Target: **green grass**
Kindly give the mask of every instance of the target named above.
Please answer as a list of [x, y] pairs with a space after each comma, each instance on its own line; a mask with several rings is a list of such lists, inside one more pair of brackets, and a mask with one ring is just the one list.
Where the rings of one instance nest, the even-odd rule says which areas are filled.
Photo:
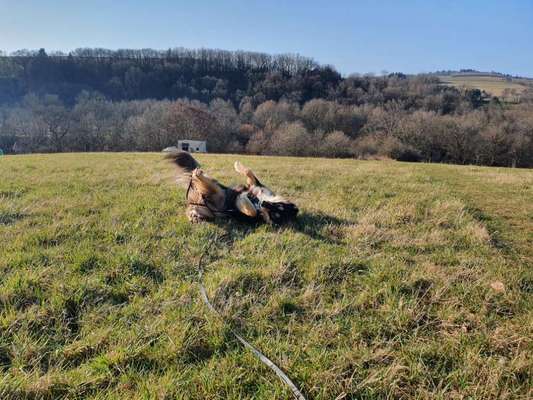
[[0, 159], [0, 399], [287, 399], [291, 395], [275, 376], [232, 338], [228, 327], [209, 313], [199, 296], [195, 264], [209, 240], [218, 238], [205, 261], [205, 284], [212, 300], [230, 324], [282, 367], [310, 399], [453, 398], [527, 398], [531, 395], [533, 256], [533, 171], [527, 170], [365, 161], [205, 155], [199, 157], [205, 168], [226, 183], [241, 181], [231, 169], [237, 157], [254, 169], [263, 181], [298, 203], [302, 212], [296, 224], [279, 229], [268, 226], [251, 227], [230, 222], [190, 225], [184, 215], [184, 191], [173, 184], [173, 168], [154, 153], [5, 156]]
[[499, 97], [503, 95], [505, 89], [514, 89], [519, 94], [527, 88], [526, 84], [532, 82], [528, 80], [526, 81], [518, 79], [514, 79], [509, 81], [501, 77], [490, 75], [472, 75], [466, 74], [460, 75], [451, 75], [439, 76], [443, 83], [460, 88], [464, 87], [472, 89], [476, 88], [484, 91], [494, 96], [498, 96]]

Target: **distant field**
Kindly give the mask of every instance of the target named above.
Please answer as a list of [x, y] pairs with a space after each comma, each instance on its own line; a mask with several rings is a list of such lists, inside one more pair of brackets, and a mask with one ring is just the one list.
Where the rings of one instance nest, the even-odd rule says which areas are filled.
[[514, 89], [519, 93], [525, 90], [526, 86], [522, 81], [516, 80], [508, 81], [501, 77], [486, 75], [487, 76], [479, 75], [444, 75], [439, 77], [444, 83], [458, 87], [477, 88], [486, 92], [494, 96], [502, 96], [505, 89]]
[[[0, 399], [290, 399], [290, 394], [277, 378], [234, 340], [225, 326], [208, 312], [199, 297], [196, 264], [210, 238], [219, 237], [206, 260], [204, 280], [210, 297], [229, 323], [280, 365], [311, 399], [462, 398], [483, 399], [531, 399], [533, 251], [533, 171], [527, 170], [388, 162], [239, 156], [263, 181], [298, 203], [302, 212], [297, 224], [279, 229], [267, 226], [251, 227], [230, 222], [190, 225], [184, 215], [184, 191], [173, 184], [173, 168], [156, 154], [123, 153], [10, 156], [0, 157]], [[203, 166], [224, 182], [241, 182], [231, 168], [236, 155], [202, 155]]]

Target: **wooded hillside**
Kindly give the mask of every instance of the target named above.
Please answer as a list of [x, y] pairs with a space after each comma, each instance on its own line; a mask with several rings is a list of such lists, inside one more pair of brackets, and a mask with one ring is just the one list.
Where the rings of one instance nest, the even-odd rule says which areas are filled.
[[272, 55], [241, 51], [172, 49], [164, 51], [148, 49], [134, 50], [79, 49], [67, 54], [41, 51], [20, 51], [0, 57], [0, 147], [9, 152], [106, 151], [159, 150], [184, 138], [208, 140], [209, 151], [336, 157], [388, 157], [401, 160], [462, 163], [508, 166], [533, 166], [533, 89], [529, 87], [521, 93], [519, 104], [507, 104], [477, 89], [463, 89], [446, 85], [435, 75], [409, 75], [395, 73], [384, 76], [356, 75], [343, 77], [333, 67], [320, 65], [312, 59], [296, 55]]

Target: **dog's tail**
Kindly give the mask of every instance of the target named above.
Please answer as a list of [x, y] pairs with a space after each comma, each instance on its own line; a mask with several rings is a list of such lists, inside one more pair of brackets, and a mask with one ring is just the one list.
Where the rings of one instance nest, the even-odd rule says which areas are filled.
[[164, 158], [169, 160], [177, 166], [178, 176], [178, 182], [188, 187], [191, 178], [192, 171], [200, 166], [198, 162], [192, 157], [190, 153], [183, 151], [177, 150], [165, 151], [164, 154]]

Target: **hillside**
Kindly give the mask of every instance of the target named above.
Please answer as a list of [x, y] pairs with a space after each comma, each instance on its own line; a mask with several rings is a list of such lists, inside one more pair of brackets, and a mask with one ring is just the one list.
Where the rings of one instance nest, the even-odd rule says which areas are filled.
[[519, 94], [526, 90], [529, 86], [533, 85], [533, 80], [522, 78], [512, 78], [493, 74], [475, 73], [456, 73], [458, 74], [440, 75], [439, 78], [444, 83], [458, 88], [477, 89], [484, 91], [493, 96], [502, 97], [506, 100], [511, 101], [519, 101]]
[[311, 399], [446, 398], [528, 398], [531, 380], [533, 224], [533, 172], [529, 170], [389, 162], [221, 155], [201, 155], [203, 167], [225, 183], [240, 181], [231, 168], [237, 157], [254, 169], [263, 181], [298, 203], [302, 212], [296, 225], [279, 229], [267, 226], [251, 227], [228, 222], [190, 226], [184, 215], [184, 192], [173, 184], [174, 169], [154, 153], [77, 153], [50, 155], [6, 156], [0, 158], [0, 386], [1, 399], [145, 399], [271, 399], [291, 397], [273, 374], [233, 340], [227, 327], [209, 313], [199, 297], [196, 265], [209, 240], [218, 238], [205, 260], [204, 281], [210, 297], [229, 323], [280, 365]]
[[[511, 167], [533, 167], [533, 85], [519, 94], [522, 80], [504, 75], [496, 75], [486, 80], [481, 76], [458, 77], [451, 71], [440, 71], [446, 84], [435, 74], [410, 75], [393, 73], [381, 76], [359, 75], [342, 76], [331, 66], [318, 64], [311, 59], [297, 55], [272, 55], [260, 53], [211, 49], [127, 50], [97, 49], [76, 49], [68, 54], [48, 53], [44, 50], [15, 52], [8, 56], [0, 56], [0, 149], [5, 153], [93, 152], [108, 151], [157, 151], [185, 139], [206, 141], [210, 152], [267, 155], [370, 159], [389, 158], [401, 161], [415, 161]], [[492, 98], [474, 87], [503, 95], [500, 100]]]
[[150, 49], [135, 49], [115, 50], [82, 48], [66, 54], [56, 53], [47, 54], [46, 50], [14, 52], [11, 56], [0, 56], [0, 104], [12, 104], [20, 101], [30, 93], [39, 95], [56, 94], [62, 101], [71, 105], [75, 103], [78, 96], [84, 92], [97, 92], [113, 101], [152, 99], [170, 99], [185, 98], [208, 102], [217, 98], [229, 100], [237, 104], [246, 96], [256, 96], [261, 100], [279, 98], [283, 95], [303, 101], [318, 97], [323, 97], [341, 81], [341, 75], [329, 66], [321, 66], [311, 59], [293, 54], [272, 55], [263, 53], [214, 49], [192, 49], [176, 48], [163, 51]]

